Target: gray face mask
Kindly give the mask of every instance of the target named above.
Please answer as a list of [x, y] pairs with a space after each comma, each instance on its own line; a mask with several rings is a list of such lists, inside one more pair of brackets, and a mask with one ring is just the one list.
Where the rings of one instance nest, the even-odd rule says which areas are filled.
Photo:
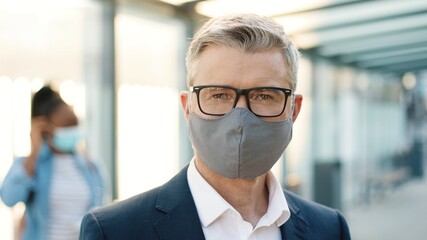
[[261, 119], [245, 108], [235, 108], [230, 112], [218, 119], [204, 119], [190, 112], [189, 121], [189, 132], [190, 138], [195, 149], [204, 163], [213, 171], [227, 178], [241, 178], [252, 179], [269, 171], [281, 156], [291, 140], [292, 134], [292, 122], [290, 117], [283, 121], [275, 122], [268, 122]]

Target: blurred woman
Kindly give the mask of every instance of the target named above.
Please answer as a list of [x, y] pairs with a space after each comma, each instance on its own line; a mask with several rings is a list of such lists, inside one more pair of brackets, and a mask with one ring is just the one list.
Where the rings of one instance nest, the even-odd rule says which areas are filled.
[[32, 102], [31, 118], [32, 123], [31, 130], [31, 152], [29, 156], [15, 160], [4, 181], [0, 193], [0, 197], [6, 205], [13, 206], [19, 202], [24, 202], [26, 206], [25, 219], [25, 225], [22, 236], [24, 240], [31, 239], [33, 240], [78, 239], [81, 217], [90, 209], [101, 205], [103, 201], [103, 183], [98, 169], [95, 164], [76, 152], [77, 146], [83, 136], [78, 127], [78, 119], [70, 106], [64, 102], [58, 93], [52, 90], [49, 86], [44, 86], [34, 96]]

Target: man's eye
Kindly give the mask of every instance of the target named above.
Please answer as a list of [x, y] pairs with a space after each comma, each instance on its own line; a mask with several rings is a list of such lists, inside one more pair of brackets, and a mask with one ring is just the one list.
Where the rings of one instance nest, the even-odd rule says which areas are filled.
[[213, 94], [212, 97], [214, 99], [222, 100], [226, 100], [230, 99], [230, 95], [225, 93], [216, 93], [218, 94]]
[[264, 94], [259, 94], [258, 98], [262, 100], [270, 100], [274, 98], [270, 95]]
[[269, 94], [256, 94], [258, 95], [254, 95], [251, 99], [251, 100], [258, 101], [269, 101], [274, 99], [273, 96], [272, 96]]

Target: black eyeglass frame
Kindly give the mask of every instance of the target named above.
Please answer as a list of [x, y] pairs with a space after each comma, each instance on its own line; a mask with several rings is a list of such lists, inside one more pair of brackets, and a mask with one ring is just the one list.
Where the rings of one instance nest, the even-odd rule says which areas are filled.
[[[225, 85], [203, 85], [201, 86], [193, 86], [189, 88], [191, 92], [195, 92], [197, 97], [197, 101], [199, 109], [201, 112], [207, 115], [216, 116], [223, 116], [227, 113], [221, 114], [214, 114], [205, 112], [202, 108], [200, 104], [200, 99], [199, 95], [201, 90], [205, 88], [214, 87], [231, 89], [231, 90], [235, 91], [236, 95], [235, 99], [234, 100], [233, 106], [231, 109], [235, 108], [239, 99], [241, 95], [244, 95], [249, 110], [255, 115], [259, 117], [277, 117], [281, 115], [282, 115], [286, 108], [288, 99], [292, 94], [292, 90], [290, 89], [275, 87], [259, 87], [243, 89], [240, 89]], [[258, 90], [259, 89], [269, 89], [278, 90], [282, 91], [285, 95], [285, 102], [282, 110], [279, 114], [273, 115], [261, 115], [257, 114], [252, 111], [249, 99], [249, 95], [248, 94], [249, 92], [254, 90]]]

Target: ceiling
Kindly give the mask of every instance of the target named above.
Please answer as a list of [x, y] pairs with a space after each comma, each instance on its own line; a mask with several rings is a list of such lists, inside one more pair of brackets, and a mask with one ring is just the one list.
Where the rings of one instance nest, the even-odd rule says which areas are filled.
[[177, 0], [163, 0], [167, 1], [176, 1], [171, 5], [182, 11], [203, 17], [209, 17], [236, 12], [251, 12], [271, 16], [281, 23], [299, 48], [306, 52], [330, 58], [337, 62], [375, 71], [399, 74], [427, 70], [427, 0], [377, 0], [373, 1], [363, 0], [358, 1], [352, 0], [302, 0], [298, 1], [292, 0], [211, 0], [199, 1]]

